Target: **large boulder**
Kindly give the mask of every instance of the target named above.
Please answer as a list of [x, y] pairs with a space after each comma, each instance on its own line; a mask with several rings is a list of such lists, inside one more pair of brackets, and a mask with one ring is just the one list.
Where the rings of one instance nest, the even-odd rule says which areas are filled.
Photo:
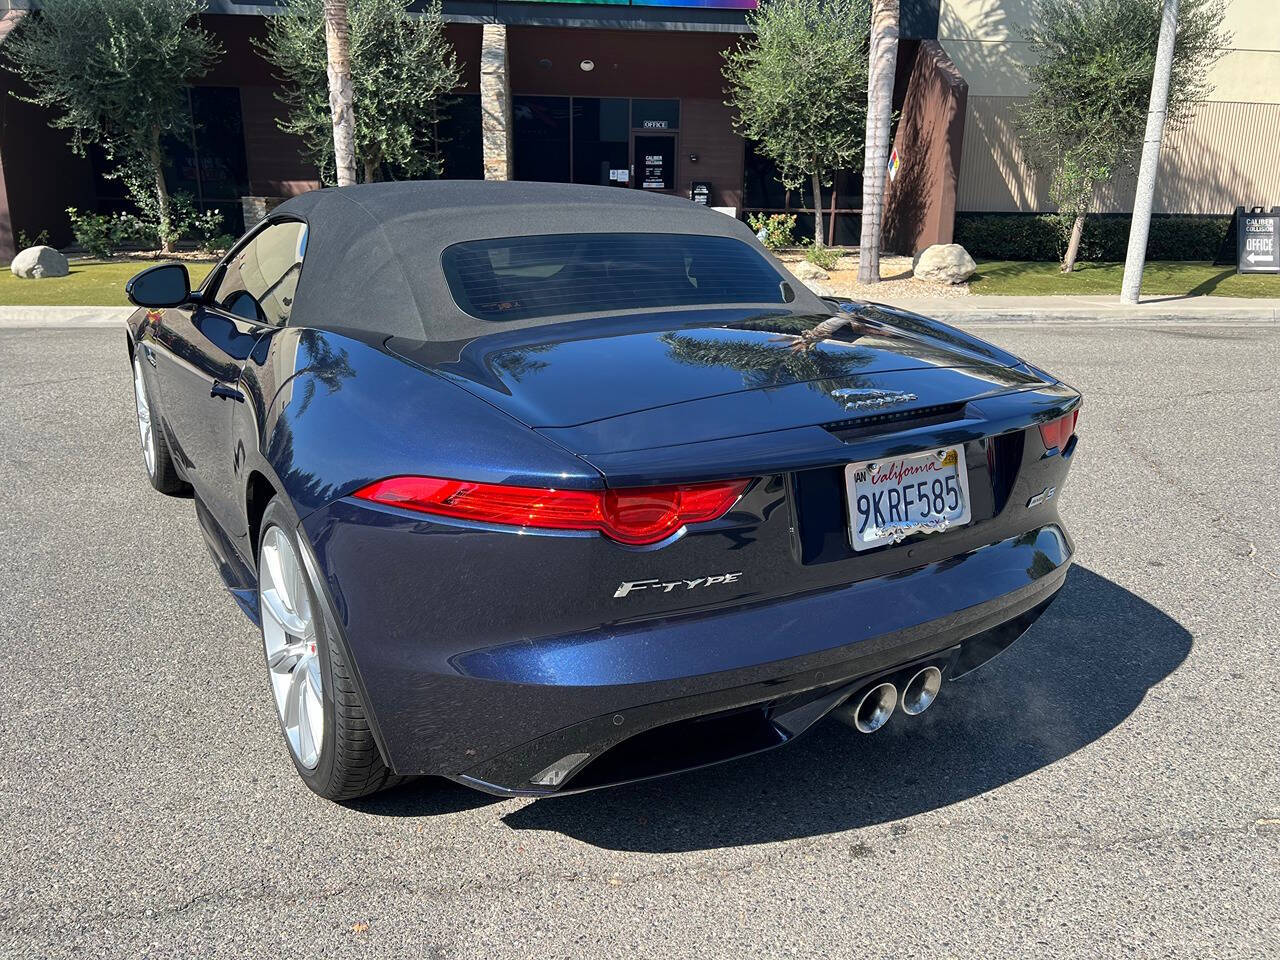
[[960, 244], [935, 244], [916, 254], [913, 260], [913, 273], [916, 278], [944, 284], [960, 284], [968, 280], [976, 270], [976, 263]]
[[67, 258], [57, 250], [49, 246], [42, 245], [27, 248], [18, 253], [11, 262], [11, 271], [15, 276], [26, 279], [37, 279], [49, 277], [61, 277], [69, 275], [69, 264]]
[[829, 279], [829, 275], [827, 271], [817, 265], [806, 260], [796, 263], [790, 270], [796, 278], [802, 281], [823, 281]]

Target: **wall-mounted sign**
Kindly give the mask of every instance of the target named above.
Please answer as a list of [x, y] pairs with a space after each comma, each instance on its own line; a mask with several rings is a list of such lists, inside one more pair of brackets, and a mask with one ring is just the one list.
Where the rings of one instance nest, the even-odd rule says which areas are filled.
[[895, 147], [891, 153], [888, 163], [887, 171], [891, 183], [895, 181], [901, 165], [898, 151]]
[[643, 121], [643, 129], [668, 129], [669, 121], [664, 119], [647, 119]]
[[1242, 207], [1237, 214], [1237, 273], [1280, 273], [1280, 213], [1244, 212]]
[[710, 205], [712, 183], [708, 181], [693, 181], [691, 187], [690, 198], [693, 202], [705, 205]]

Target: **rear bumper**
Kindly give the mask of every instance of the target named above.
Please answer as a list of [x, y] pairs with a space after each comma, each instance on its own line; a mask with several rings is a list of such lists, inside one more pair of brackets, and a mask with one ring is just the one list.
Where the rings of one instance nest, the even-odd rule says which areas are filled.
[[[398, 774], [438, 774], [499, 795], [537, 795], [599, 787], [725, 760], [785, 743], [812, 725], [868, 679], [918, 661], [946, 658], [955, 674], [976, 666], [1014, 640], [1037, 618], [1063, 583], [1072, 555], [1070, 540], [1055, 522], [1029, 532], [915, 569], [780, 600], [496, 644], [480, 642], [465, 625], [423, 621], [370, 631], [353, 629], [353, 598], [330, 597], [358, 671], [386, 759]], [[539, 774], [571, 753], [588, 755], [557, 785], [534, 784]], [[324, 569], [331, 543], [313, 536]]]

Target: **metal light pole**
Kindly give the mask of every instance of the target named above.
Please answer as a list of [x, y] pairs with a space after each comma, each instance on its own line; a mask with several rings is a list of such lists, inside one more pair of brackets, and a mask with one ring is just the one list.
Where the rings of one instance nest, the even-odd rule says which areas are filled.
[[1161, 145], [1165, 122], [1173, 61], [1178, 11], [1178, 0], [1164, 0], [1147, 123], [1138, 177], [1121, 293], [1122, 303], [1138, 304], [1145, 260]]

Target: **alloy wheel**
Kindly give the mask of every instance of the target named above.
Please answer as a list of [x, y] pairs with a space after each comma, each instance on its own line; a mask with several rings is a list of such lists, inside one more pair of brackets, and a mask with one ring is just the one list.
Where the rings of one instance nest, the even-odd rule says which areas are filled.
[[135, 358], [133, 365], [135, 399], [138, 428], [146, 469], [149, 475], [155, 476], [156, 450], [149, 404], [140, 361]]
[[287, 740], [298, 763], [306, 769], [314, 769], [319, 761], [323, 745], [324, 726], [322, 673], [317, 648], [315, 620], [302, 566], [295, 547], [286, 533], [280, 527], [272, 525], [264, 535], [259, 558], [259, 597], [266, 657], [276, 705]]

